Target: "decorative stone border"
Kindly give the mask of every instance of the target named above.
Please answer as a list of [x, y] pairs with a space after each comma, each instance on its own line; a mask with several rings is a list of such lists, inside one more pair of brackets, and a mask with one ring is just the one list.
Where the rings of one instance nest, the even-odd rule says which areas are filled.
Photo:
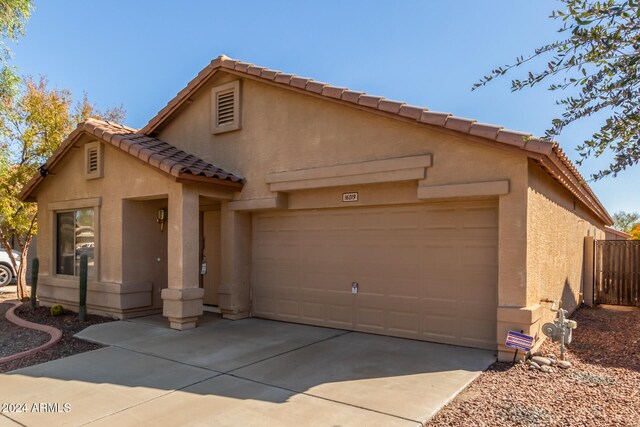
[[6, 357], [0, 358], [0, 364], [18, 359], [48, 348], [56, 344], [62, 337], [62, 332], [56, 328], [27, 321], [18, 317], [14, 312], [17, 307], [21, 305], [21, 302], [17, 301], [6, 301], [4, 302], [15, 305], [7, 311], [5, 316], [7, 320], [18, 326], [39, 331], [44, 332], [50, 335], [51, 339], [46, 343], [37, 347], [20, 352]]

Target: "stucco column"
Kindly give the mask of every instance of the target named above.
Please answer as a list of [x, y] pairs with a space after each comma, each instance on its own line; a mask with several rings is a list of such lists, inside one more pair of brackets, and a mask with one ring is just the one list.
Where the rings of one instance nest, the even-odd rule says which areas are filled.
[[589, 306], [594, 306], [594, 253], [595, 245], [593, 236], [586, 236], [584, 240], [583, 276], [583, 295], [584, 303]]
[[511, 182], [511, 193], [499, 198], [499, 265], [498, 286], [497, 337], [498, 356], [499, 360], [512, 360], [514, 351], [504, 345], [508, 331], [513, 330], [527, 334], [535, 335], [535, 325], [541, 317], [541, 309], [539, 305], [527, 307], [527, 236], [528, 232], [526, 170], [525, 168], [521, 183]]
[[199, 263], [199, 197], [196, 191], [184, 185], [176, 185], [169, 194], [167, 220], [164, 231], [168, 233], [168, 253], [170, 262], [168, 264], [168, 288], [162, 290], [163, 308], [163, 315], [169, 319], [171, 328], [181, 330], [195, 328], [198, 317], [203, 314], [203, 302], [204, 290], [199, 287], [198, 267]]
[[222, 201], [221, 206], [221, 283], [219, 289], [219, 307], [224, 318], [237, 319], [248, 317], [250, 313], [250, 286], [251, 220], [250, 213], [230, 210], [227, 201]]

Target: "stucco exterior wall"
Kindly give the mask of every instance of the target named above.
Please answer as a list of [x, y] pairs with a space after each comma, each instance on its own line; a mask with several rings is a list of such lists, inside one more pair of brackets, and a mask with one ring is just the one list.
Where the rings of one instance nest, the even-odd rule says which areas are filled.
[[242, 130], [219, 134], [210, 134], [211, 110], [210, 88], [237, 78], [229, 75], [215, 78], [192, 97], [192, 102], [172, 119], [158, 134], [158, 138], [177, 146], [210, 162], [247, 178], [247, 183], [240, 194], [239, 199], [251, 199], [269, 197], [271, 193], [265, 179], [268, 173], [431, 153], [434, 153], [434, 166], [430, 168], [427, 180], [429, 185], [457, 182], [487, 181], [499, 178], [520, 178], [520, 182], [513, 182], [514, 187], [523, 184], [526, 177], [522, 162], [525, 156], [497, 149], [491, 149], [458, 137], [428, 130], [420, 126], [373, 114], [251, 80], [243, 79]]
[[[40, 276], [38, 294], [43, 303], [59, 302], [73, 309], [78, 302], [78, 277], [55, 275], [55, 210], [66, 210], [65, 206], [84, 206], [84, 201], [99, 198], [100, 204], [95, 213], [95, 225], [97, 277], [89, 278], [88, 311], [122, 317], [130, 313], [158, 307], [158, 299], [152, 293], [153, 284], [147, 279], [138, 281], [135, 274], [123, 281], [123, 240], [129, 238], [131, 230], [123, 218], [123, 200], [131, 198], [165, 198], [172, 188], [179, 185], [160, 173], [128, 155], [110, 146], [104, 146], [104, 178], [85, 180], [84, 173], [83, 145], [93, 139], [85, 135], [76, 145], [52, 171], [38, 187], [38, 254], [40, 261]], [[157, 227], [155, 211], [149, 211], [147, 217], [140, 216], [136, 227]], [[136, 258], [144, 258], [142, 253], [131, 254]], [[167, 263], [166, 257], [162, 258], [161, 263]], [[155, 286], [166, 286], [164, 282]]]
[[[157, 137], [181, 148], [225, 169], [247, 178], [247, 184], [235, 199], [246, 200], [274, 197], [264, 179], [269, 173], [425, 154], [433, 154], [433, 166], [427, 169], [427, 177], [420, 185], [435, 185], [489, 181], [507, 179], [510, 183], [510, 193], [500, 197], [500, 305], [523, 306], [526, 302], [526, 253], [527, 161], [523, 152], [491, 147], [472, 141], [468, 137], [453, 135], [370, 113], [248, 79], [242, 79], [242, 130], [213, 135], [210, 131], [211, 111], [211, 88], [238, 78], [230, 75], [220, 74], [191, 97], [191, 102], [173, 116], [166, 126], [158, 132]], [[415, 194], [416, 183], [382, 185], [369, 188], [373, 203], [420, 203]], [[309, 208], [326, 207], [335, 202], [344, 188], [330, 188], [322, 190], [290, 193], [290, 207]]]
[[[494, 188], [496, 183], [507, 190], [475, 195], [480, 198], [498, 198], [498, 291], [497, 324], [498, 348], [502, 354], [507, 350], [500, 344], [509, 328], [536, 334], [541, 320], [552, 315], [539, 304], [541, 298], [564, 298], [569, 309], [578, 302], [582, 276], [582, 248], [584, 236], [602, 237], [603, 224], [556, 182], [521, 150], [473, 136], [412, 123], [361, 110], [247, 78], [242, 79], [242, 128], [233, 132], [211, 134], [212, 109], [211, 89], [240, 78], [220, 72], [189, 99], [154, 136], [248, 180], [241, 192], [220, 194], [196, 185], [181, 184], [115, 148], [105, 145], [104, 179], [88, 180], [84, 179], [82, 145], [92, 140], [85, 135], [39, 187], [40, 249], [43, 301], [77, 301], [77, 279], [53, 275], [52, 257], [55, 246], [52, 204], [59, 207], [71, 201], [98, 199], [98, 275], [90, 286], [90, 306], [120, 316], [161, 308], [174, 329], [192, 328], [202, 312], [202, 289], [198, 288], [199, 243], [198, 210], [204, 195], [221, 204], [221, 282], [219, 288], [220, 309], [225, 317], [236, 318], [249, 316], [251, 306], [251, 210], [268, 199], [277, 201], [269, 208], [311, 209], [343, 207], [342, 192], [359, 192], [361, 199], [348, 207], [419, 203], [446, 202], [449, 186], [429, 200], [427, 189], [456, 184], [473, 184], [472, 188]], [[277, 173], [304, 174], [317, 168], [403, 158], [418, 156], [431, 159], [416, 178], [359, 182], [354, 185], [320, 185], [316, 188], [286, 187], [279, 193], [272, 192], [267, 178]], [[169, 228], [166, 235], [158, 234], [155, 214], [159, 206], [169, 209]], [[158, 265], [158, 258], [169, 265]]]
[[150, 282], [152, 286], [152, 307], [156, 309], [162, 309], [161, 290], [167, 287], [167, 277], [168, 255], [167, 231], [161, 231], [155, 220], [158, 210], [162, 208], [166, 209], [168, 204], [166, 199], [157, 200], [123, 200], [123, 222], [122, 226], [123, 240], [122, 254], [123, 272], [123, 277], [126, 282], [135, 283]]
[[540, 302], [544, 299], [563, 300], [563, 308], [571, 312], [582, 303], [583, 282], [585, 278], [584, 263], [584, 238], [590, 236], [600, 239], [604, 239], [604, 223], [591, 214], [583, 204], [575, 200], [573, 196], [550, 177], [537, 163], [529, 161], [528, 211], [527, 218], [528, 224], [527, 253], [527, 306], [541, 305], [541, 317], [532, 332], [541, 334], [538, 326], [556, 316], [549, 309], [552, 304]]

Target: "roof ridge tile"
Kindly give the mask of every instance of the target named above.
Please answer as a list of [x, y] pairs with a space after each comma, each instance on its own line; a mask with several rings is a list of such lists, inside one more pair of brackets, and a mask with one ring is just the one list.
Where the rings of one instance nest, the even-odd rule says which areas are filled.
[[445, 126], [448, 117], [453, 116], [449, 113], [443, 112], [430, 111], [427, 110], [423, 111], [419, 120], [420, 122], [440, 126]]
[[359, 97], [358, 101], [358, 105], [360, 105], [373, 108], [378, 108], [380, 101], [384, 99], [383, 97], [379, 96], [374, 96], [366, 94], [364, 94]]

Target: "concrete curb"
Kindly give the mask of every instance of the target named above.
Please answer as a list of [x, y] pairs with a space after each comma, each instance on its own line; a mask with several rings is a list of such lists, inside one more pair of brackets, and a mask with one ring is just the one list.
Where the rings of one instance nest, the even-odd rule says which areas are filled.
[[15, 315], [14, 311], [22, 303], [18, 301], [6, 301], [4, 302], [15, 305], [7, 311], [5, 316], [7, 320], [18, 326], [47, 333], [51, 336], [51, 339], [46, 343], [37, 347], [20, 352], [6, 357], [0, 358], [0, 364], [18, 359], [48, 348], [56, 344], [62, 337], [62, 333], [59, 329], [49, 326], [35, 323], [24, 320]]

